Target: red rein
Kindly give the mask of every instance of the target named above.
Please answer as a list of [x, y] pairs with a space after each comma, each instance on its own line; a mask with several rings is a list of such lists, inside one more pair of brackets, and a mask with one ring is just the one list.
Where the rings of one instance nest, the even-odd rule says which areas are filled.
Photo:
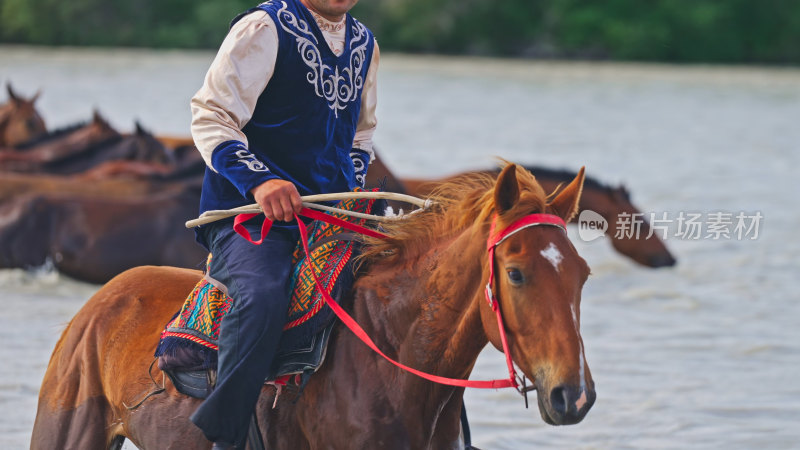
[[[490, 273], [489, 282], [486, 287], [486, 297], [497, 318], [503, 348], [509, 372], [509, 378], [503, 379], [477, 381], [450, 378], [429, 374], [407, 366], [394, 360], [383, 353], [359, 325], [322, 287], [315, 272], [311, 271], [317, 288], [326, 303], [343, 323], [365, 344], [388, 361], [400, 368], [430, 381], [450, 386], [489, 389], [513, 387], [519, 390], [518, 377], [515, 371], [508, 347], [507, 339], [500, 309], [491, 289], [491, 284], [494, 279], [494, 248], [515, 232], [528, 227], [542, 225], [555, 226], [565, 229], [564, 221], [557, 216], [546, 214], [531, 214], [515, 222], [494, 237], [495, 223], [493, 220], [487, 246], [490, 263]], [[351, 223], [321, 212], [303, 208], [299, 214], [312, 219], [321, 220], [371, 237], [386, 238], [386, 236], [374, 230]], [[259, 214], [241, 214], [235, 217], [233, 229], [250, 242], [257, 245], [263, 241], [263, 237], [269, 232], [272, 222], [265, 218], [261, 231], [261, 238], [257, 241], [253, 241], [249, 233], [241, 224]], [[309, 254], [306, 224], [295, 214], [304, 251]]]

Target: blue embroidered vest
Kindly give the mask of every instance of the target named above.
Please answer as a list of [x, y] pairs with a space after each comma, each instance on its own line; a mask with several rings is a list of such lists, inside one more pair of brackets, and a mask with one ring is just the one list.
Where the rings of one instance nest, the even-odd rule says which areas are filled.
[[215, 149], [211, 158], [218, 173], [206, 167], [200, 210], [227, 209], [255, 202], [249, 190], [271, 178], [279, 178], [293, 182], [301, 195], [350, 191], [357, 185], [350, 153], [360, 112], [362, 92], [374, 48], [374, 37], [368, 29], [348, 14], [346, 18], [346, 39], [343, 53], [338, 57], [331, 51], [311, 12], [297, 0], [271, 0], [238, 16], [232, 25], [245, 15], [258, 10], [267, 12], [274, 22], [279, 37], [279, 47], [274, 73], [257, 102], [252, 118], [242, 130], [247, 137], [249, 148], [236, 141], [225, 142]]

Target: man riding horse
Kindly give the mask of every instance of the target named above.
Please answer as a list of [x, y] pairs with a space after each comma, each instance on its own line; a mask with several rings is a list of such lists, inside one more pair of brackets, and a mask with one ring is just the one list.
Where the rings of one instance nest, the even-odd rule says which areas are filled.
[[[220, 330], [217, 381], [215, 389], [190, 418], [217, 448], [243, 447], [251, 415], [278, 346], [289, 302], [288, 284], [293, 252], [299, 235], [296, 226], [290, 223], [302, 207], [301, 195], [349, 191], [362, 184], [372, 154], [372, 136], [375, 128], [376, 82], [379, 54], [372, 32], [347, 13], [359, 0], [271, 0], [236, 17], [208, 72], [203, 86], [192, 99], [192, 136], [207, 165], [200, 204], [201, 212], [233, 208], [257, 201], [268, 220], [278, 222], [258, 247], [235, 235], [229, 220], [198, 228], [197, 238], [213, 255], [207, 274], [235, 300], [234, 310], [223, 319]], [[261, 224], [253, 221], [245, 227], [254, 234]]]

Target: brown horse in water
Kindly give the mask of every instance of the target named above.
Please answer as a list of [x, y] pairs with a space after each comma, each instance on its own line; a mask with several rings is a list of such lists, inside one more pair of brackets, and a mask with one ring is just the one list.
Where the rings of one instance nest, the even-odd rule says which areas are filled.
[[10, 99], [6, 104], [0, 105], [0, 148], [7, 147], [15, 147], [40, 137], [46, 134], [46, 127], [44, 122], [34, 105], [41, 93], [36, 94], [30, 99], [26, 99], [15, 93], [9, 83], [6, 88]]
[[[363, 260], [362, 272], [343, 304], [383, 351], [405, 364], [438, 375], [467, 379], [482, 348], [489, 342], [501, 349], [497, 320], [484, 297], [484, 287], [490, 279], [486, 243], [493, 216], [500, 230], [528, 214], [545, 211], [569, 220], [577, 210], [583, 178], [582, 173], [550, 203], [531, 175], [510, 164], [497, 179], [478, 176], [466, 177], [440, 187], [437, 208], [386, 227], [391, 239], [372, 245]], [[147, 397], [154, 389], [149, 370], [161, 330], [202, 275], [197, 271], [144, 266], [121, 274], [96, 293], [73, 318], [56, 346], [43, 381], [31, 444], [32, 449], [75, 448], [119, 448], [125, 437], [142, 449], [207, 448], [211, 445], [187, 419], [201, 401], [178, 394], [168, 380], [163, 392]], [[279, 396], [274, 410], [275, 390], [265, 385], [255, 410], [267, 448], [305, 449], [318, 448], [369, 448], [428, 449], [459, 448], [463, 389], [434, 384], [395, 368], [369, 349], [350, 332], [338, 327], [332, 335], [325, 364], [310, 380], [302, 394], [292, 391]], [[496, 249], [494, 288], [502, 311], [513, 361], [537, 387], [539, 412], [546, 423], [561, 425], [580, 422], [595, 400], [594, 382], [585, 359], [579, 328], [581, 292], [590, 270], [559, 227], [530, 227], [511, 236]], [[163, 380], [157, 368], [151, 368], [154, 380]]]
[[93, 148], [102, 144], [107, 144], [118, 141], [122, 136], [96, 111], [91, 121], [70, 126], [50, 132], [15, 148], [0, 149], [0, 171], [34, 172], [39, 171], [41, 166], [51, 161], [57, 161], [85, 152], [87, 148]]
[[[639, 237], [633, 236], [629, 233], [617, 232], [621, 225], [617, 219], [623, 214], [641, 214], [640, 210], [632, 204], [629, 192], [624, 186], [611, 187], [587, 176], [579, 207], [579, 213], [586, 210], [594, 211], [603, 217], [609, 225], [605, 233], [609, 238], [615, 250], [642, 265], [655, 268], [672, 266], [677, 262], [662, 240], [655, 234], [649, 235], [649, 225], [645, 219], [641, 225]], [[422, 197], [435, 190], [437, 185], [455, 177], [447, 177], [440, 180], [397, 178], [379, 158], [371, 164], [367, 176], [367, 187], [376, 187], [381, 185], [386, 191], [404, 193]], [[548, 192], [555, 192], [571, 180], [577, 174], [563, 170], [554, 170], [526, 165], [526, 169], [536, 176], [538, 182]], [[498, 169], [481, 171], [488, 174], [499, 174]]]
[[40, 266], [50, 261], [55, 269], [76, 279], [103, 284], [123, 271], [139, 265], [167, 265], [196, 268], [205, 260], [206, 253], [195, 241], [193, 232], [179, 225], [197, 214], [203, 170], [195, 166], [204, 163], [196, 150], [172, 153], [173, 164], [131, 161], [109, 161], [76, 176], [37, 174], [0, 173], [0, 268], [28, 268]]
[[170, 162], [170, 155], [162, 143], [136, 123], [136, 131], [130, 135], [122, 135], [112, 128], [99, 114], [95, 113], [92, 121], [84, 125], [73, 126], [65, 130], [54, 132], [41, 139], [14, 150], [0, 151], [0, 171], [23, 173], [73, 174], [82, 172], [105, 162], [118, 160], [143, 161], [166, 164]]
[[[36, 189], [26, 194], [15, 196], [0, 203], [0, 268], [28, 268], [41, 266], [49, 261], [61, 273], [80, 280], [95, 283], [104, 283], [125, 270], [141, 265], [168, 265], [193, 268], [201, 266], [207, 254], [194, 240], [194, 233], [178, 225], [196, 215], [199, 198], [199, 187], [178, 183], [151, 184], [152, 193], [137, 195], [121, 195], [111, 192], [84, 192], [80, 194], [65, 192], [46, 192]], [[92, 184], [96, 189], [106, 184]]]

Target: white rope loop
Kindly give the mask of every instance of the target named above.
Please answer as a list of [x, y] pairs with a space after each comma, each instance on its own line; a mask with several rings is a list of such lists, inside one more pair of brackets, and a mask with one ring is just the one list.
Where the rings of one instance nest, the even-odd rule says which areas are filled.
[[[408, 195], [388, 192], [345, 192], [337, 193], [302, 196], [303, 206], [330, 212], [339, 213], [350, 216], [369, 220], [384, 221], [401, 220], [411, 215], [430, 208], [434, 203], [429, 199], [422, 199]], [[314, 203], [328, 201], [344, 200], [345, 199], [381, 199], [405, 202], [420, 208], [402, 216], [380, 216], [355, 212], [342, 209]], [[210, 223], [240, 214], [253, 213], [257, 214], [263, 212], [258, 204], [250, 204], [226, 210], [216, 210], [206, 211], [197, 218], [185, 223], [186, 228], [192, 228]]]

